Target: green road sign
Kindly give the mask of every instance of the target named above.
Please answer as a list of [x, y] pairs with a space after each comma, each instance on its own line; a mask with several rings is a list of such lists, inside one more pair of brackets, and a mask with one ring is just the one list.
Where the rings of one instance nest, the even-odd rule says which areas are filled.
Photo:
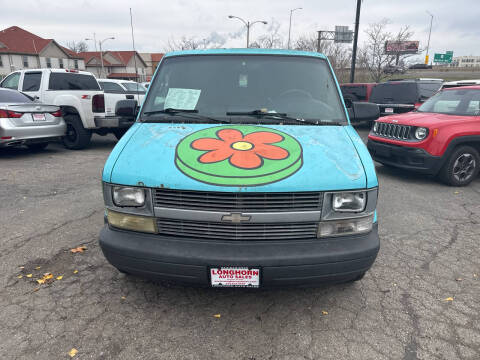
[[445, 54], [437, 53], [434, 54], [434, 60], [432, 60], [436, 63], [451, 63], [453, 58], [453, 51], [447, 51]]

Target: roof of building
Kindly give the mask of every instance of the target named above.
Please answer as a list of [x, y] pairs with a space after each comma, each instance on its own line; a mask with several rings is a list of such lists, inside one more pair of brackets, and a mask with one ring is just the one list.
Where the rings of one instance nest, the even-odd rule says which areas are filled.
[[17, 26], [13, 26], [0, 31], [0, 53], [12, 53], [30, 55], [39, 55], [43, 49], [51, 43], [53, 43], [57, 46], [70, 57], [80, 59], [81, 57], [76, 53], [60, 45], [53, 39], [44, 39]]
[[[133, 51], [103, 51], [103, 61], [104, 65], [111, 66], [126, 66], [134, 55], [136, 53]], [[94, 57], [99, 61], [101, 60], [100, 51], [91, 51], [89, 52], [84, 52], [77, 54], [84, 59], [87, 65]], [[108, 54], [118, 60], [118, 63], [108, 62], [105, 58], [107, 53]], [[145, 67], [146, 65], [142, 58], [139, 55], [138, 57]]]
[[107, 78], [136, 78], [140, 75], [133, 73], [111, 73], [107, 75]]
[[163, 58], [164, 54], [165, 53], [151, 53], [151, 58], [153, 62], [158, 62]]

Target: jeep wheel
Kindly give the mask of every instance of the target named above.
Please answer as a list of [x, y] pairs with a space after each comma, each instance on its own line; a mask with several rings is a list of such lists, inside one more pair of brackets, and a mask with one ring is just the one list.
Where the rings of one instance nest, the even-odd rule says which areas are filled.
[[480, 167], [480, 157], [478, 152], [470, 146], [461, 146], [454, 150], [454, 151], [448, 159], [440, 171], [439, 176], [442, 181], [451, 186], [464, 186], [469, 184], [478, 174]]
[[74, 150], [86, 148], [90, 143], [92, 132], [84, 128], [78, 115], [66, 115], [64, 118], [67, 125], [67, 129], [66, 134], [63, 139], [64, 146], [69, 149], [74, 149]]

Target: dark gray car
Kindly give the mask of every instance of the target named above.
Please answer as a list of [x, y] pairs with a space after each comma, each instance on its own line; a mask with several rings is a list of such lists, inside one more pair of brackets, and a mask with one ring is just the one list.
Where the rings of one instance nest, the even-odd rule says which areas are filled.
[[49, 142], [56, 140], [64, 136], [66, 131], [66, 125], [60, 107], [52, 105], [48, 105], [36, 102], [30, 97], [20, 92], [13, 90], [2, 88], [0, 90], [0, 147], [25, 145], [33, 149], [42, 149], [47, 146]]

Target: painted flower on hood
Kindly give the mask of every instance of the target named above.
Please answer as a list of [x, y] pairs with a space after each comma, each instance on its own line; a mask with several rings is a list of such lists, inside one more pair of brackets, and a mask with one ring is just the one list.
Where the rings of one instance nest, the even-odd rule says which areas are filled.
[[228, 158], [230, 164], [238, 168], [249, 169], [255, 169], [261, 167], [264, 159], [281, 160], [286, 158], [290, 155], [288, 151], [274, 144], [284, 140], [284, 137], [276, 133], [265, 131], [261, 131], [250, 133], [244, 136], [240, 130], [227, 128], [216, 132], [217, 138], [201, 138], [193, 141], [191, 145], [193, 149], [207, 151], [198, 158], [199, 163], [213, 163], [222, 161]]

